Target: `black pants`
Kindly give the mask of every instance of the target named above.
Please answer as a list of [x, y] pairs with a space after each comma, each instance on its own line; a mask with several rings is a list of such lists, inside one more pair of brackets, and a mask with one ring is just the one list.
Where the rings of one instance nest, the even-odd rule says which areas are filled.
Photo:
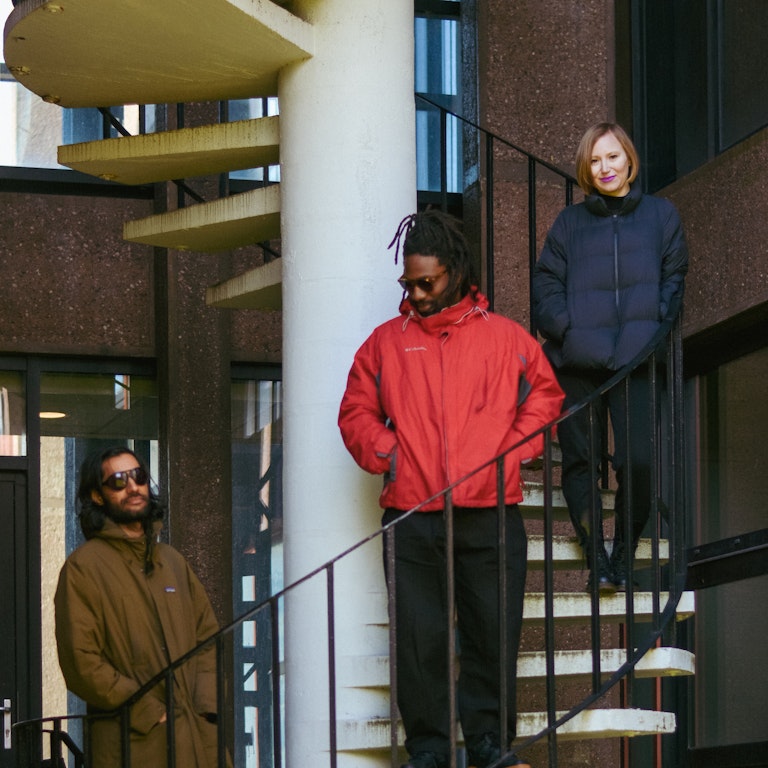
[[[432, 751], [446, 756], [450, 751], [448, 640], [445, 522], [442, 512], [416, 513], [395, 526], [395, 560], [398, 704], [405, 728], [407, 752]], [[490, 731], [500, 736], [500, 657], [498, 518], [496, 509], [454, 508], [455, 598], [461, 671], [457, 685], [459, 717], [466, 741]], [[516, 718], [516, 665], [520, 638], [526, 572], [527, 541], [518, 506], [509, 506], [506, 512], [506, 539], [507, 599], [505, 608], [507, 649], [507, 738], [514, 738]], [[383, 514], [384, 525], [403, 513], [390, 508]]]
[[[650, 386], [646, 367], [630, 376], [628, 393], [623, 383], [614, 387], [594, 406], [594, 454], [590, 456], [589, 408], [584, 408], [558, 425], [558, 438], [562, 449], [563, 475], [563, 490], [576, 533], [583, 542], [589, 529], [589, 521], [603, 518], [598, 484], [600, 460], [608, 449], [602, 442], [602, 436], [607, 435], [607, 417], [610, 413], [614, 442], [612, 464], [616, 475], [617, 489], [615, 499], [615, 541], [624, 541], [625, 519], [631, 508], [631, 529], [632, 545], [636, 543], [649, 517], [652, 496], [651, 479], [652, 452], [650, 406]], [[564, 410], [598, 389], [614, 373], [607, 371], [558, 371], [557, 378], [565, 394]], [[631, 468], [631, 494], [627, 493], [628, 467]], [[601, 529], [598, 538], [602, 541]], [[654, 416], [654, 426], [658, 417]]]

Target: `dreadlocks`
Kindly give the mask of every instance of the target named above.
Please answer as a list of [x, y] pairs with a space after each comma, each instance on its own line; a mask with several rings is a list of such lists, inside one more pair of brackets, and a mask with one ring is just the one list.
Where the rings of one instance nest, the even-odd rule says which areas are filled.
[[404, 258], [413, 254], [436, 257], [441, 265], [446, 267], [450, 277], [452, 289], [456, 289], [462, 297], [473, 291], [477, 283], [475, 278], [470, 247], [461, 230], [461, 223], [454, 217], [438, 210], [429, 209], [406, 216], [402, 219], [388, 248], [395, 246], [395, 263], [398, 264], [398, 250]]

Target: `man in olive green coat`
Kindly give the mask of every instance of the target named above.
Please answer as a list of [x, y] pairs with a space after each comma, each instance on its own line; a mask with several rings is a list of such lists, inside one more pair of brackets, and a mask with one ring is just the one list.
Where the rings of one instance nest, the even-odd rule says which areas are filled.
[[[87, 541], [68, 557], [61, 571], [55, 597], [56, 635], [60, 665], [68, 688], [87, 703], [89, 715], [114, 710], [165, 667], [215, 633], [219, 627], [204, 589], [180, 553], [156, 540], [163, 510], [149, 486], [149, 475], [144, 461], [130, 450], [119, 446], [92, 455], [82, 465], [78, 493], [80, 523]], [[175, 671], [173, 700], [177, 768], [214, 768], [217, 754], [215, 648], [211, 646]], [[167, 720], [165, 684], [159, 684], [132, 706], [130, 714], [130, 766], [160, 768], [167, 765]], [[89, 744], [85, 749], [91, 765], [100, 768], [121, 767], [120, 718], [91, 719]]]

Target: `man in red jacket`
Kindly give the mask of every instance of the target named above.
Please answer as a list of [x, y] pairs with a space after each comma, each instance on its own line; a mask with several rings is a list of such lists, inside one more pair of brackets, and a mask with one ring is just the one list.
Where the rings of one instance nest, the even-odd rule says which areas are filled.
[[[445, 768], [450, 756], [448, 640], [444, 498], [438, 493], [461, 480], [453, 489], [455, 590], [461, 663], [458, 685], [458, 708], [470, 766], [526, 766], [525, 761], [506, 751], [516, 728], [516, 663], [521, 629], [528, 542], [517, 505], [522, 499], [520, 464], [541, 454], [543, 435], [524, 440], [559, 415], [563, 396], [539, 344], [517, 323], [488, 311], [488, 300], [475, 288], [469, 247], [455, 219], [434, 210], [405, 217], [391, 244], [402, 251], [405, 272], [399, 281], [404, 290], [399, 316], [376, 328], [356, 354], [340, 409], [339, 424], [345, 444], [362, 469], [385, 476], [380, 502], [384, 510], [383, 525], [402, 517], [395, 527], [395, 566], [398, 706], [404, 722], [409, 762], [402, 768]], [[512, 447], [504, 460], [505, 557], [506, 561], [507, 723], [500, 722], [501, 686], [497, 470], [495, 463], [472, 475], [477, 468]]]

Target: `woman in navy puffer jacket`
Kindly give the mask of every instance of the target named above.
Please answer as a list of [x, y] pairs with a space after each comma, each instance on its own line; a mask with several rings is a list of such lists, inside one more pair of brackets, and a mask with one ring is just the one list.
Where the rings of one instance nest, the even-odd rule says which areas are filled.
[[[689, 259], [678, 211], [669, 200], [643, 194], [635, 182], [640, 164], [635, 147], [622, 127], [612, 123], [600, 123], [586, 130], [576, 155], [577, 181], [586, 194], [585, 202], [566, 207], [554, 222], [533, 273], [534, 319], [545, 341], [545, 349], [566, 395], [565, 409], [589, 395], [641, 351], [670, 312], [679, 306]], [[631, 571], [631, 558], [650, 511], [651, 492], [648, 376], [642, 370], [631, 377], [628, 401], [624, 386], [614, 387], [597, 410], [598, 423], [595, 432], [599, 442], [608, 407], [614, 434], [613, 464], [617, 481], [614, 545], [609, 560], [599, 525], [596, 567], [591, 563], [589, 540], [590, 520], [602, 520], [601, 509], [592, 510], [593, 501], [600, 503], [596, 482], [600, 451], [594, 463], [589, 460], [589, 413], [584, 408], [557, 427], [563, 456], [563, 489], [577, 536], [586, 554], [588, 564], [602, 594], [625, 588]], [[631, 500], [625, 494], [628, 452], [631, 456]], [[625, 546], [625, 515], [631, 515], [631, 547]], [[629, 411], [629, 446], [626, 424]]]

